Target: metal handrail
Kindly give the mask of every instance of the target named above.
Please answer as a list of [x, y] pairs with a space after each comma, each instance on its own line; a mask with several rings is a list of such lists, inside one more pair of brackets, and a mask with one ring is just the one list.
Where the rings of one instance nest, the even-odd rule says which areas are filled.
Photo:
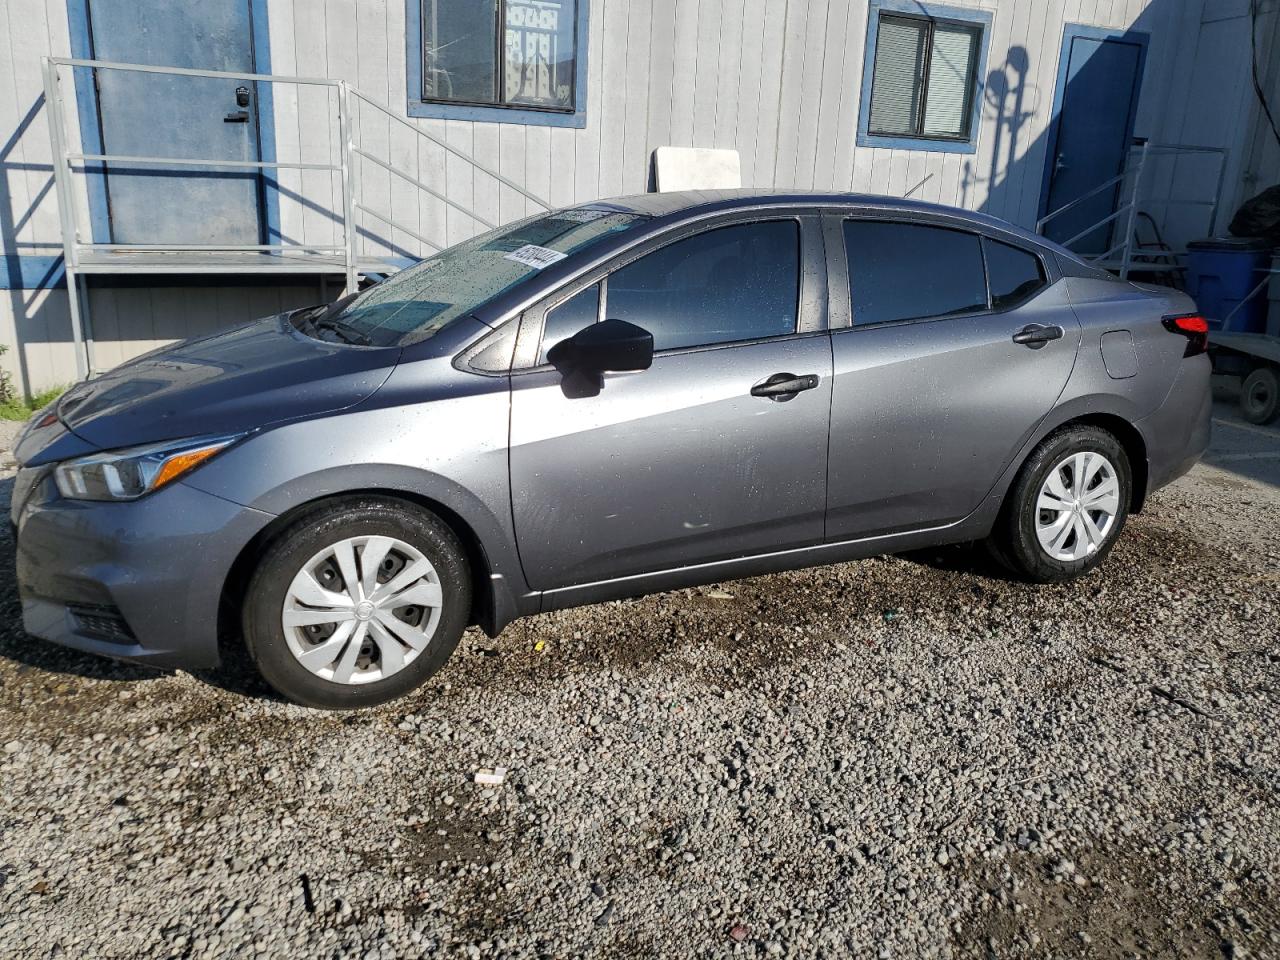
[[371, 215], [385, 223], [411, 236], [430, 247], [437, 250], [443, 249], [439, 245], [406, 226], [375, 210], [368, 207], [356, 201], [354, 208], [360, 211]]
[[221, 160], [186, 158], [174, 158], [111, 154], [65, 153], [65, 159], [74, 162], [109, 162], [156, 166], [182, 166], [236, 168], [325, 170], [336, 171], [341, 169], [341, 165], [280, 161]]
[[441, 147], [447, 152], [464, 160], [477, 169], [547, 210], [553, 209], [552, 204], [499, 173], [481, 164], [472, 157], [441, 138], [399, 116], [388, 108], [353, 87], [348, 87], [348, 92], [365, 103], [373, 107], [421, 137]]
[[[138, 243], [106, 243], [96, 242], [90, 245], [95, 250], [144, 250], [157, 249], [186, 252], [196, 252], [210, 250], [210, 245], [206, 244]], [[341, 252], [344, 248], [340, 246], [332, 245], [297, 243], [287, 244], [244, 244], [236, 246], [235, 250], [295, 250], [311, 252]], [[228, 248], [219, 246], [212, 248], [221, 251]]]
[[342, 82], [332, 78], [324, 78], [187, 68], [79, 58], [47, 57], [46, 61], [56, 66], [67, 66], [184, 76], [229, 79], [257, 80], [308, 85], [337, 86]]
[[[1199, 145], [1155, 143], [1140, 140], [1131, 147], [1124, 168], [1120, 173], [1082, 195], [1037, 220], [1035, 232], [1043, 234], [1046, 223], [1109, 189], [1120, 187], [1123, 196], [1125, 182], [1132, 176], [1132, 187], [1128, 194], [1128, 202], [1121, 205], [1116, 211], [1062, 243], [1067, 247], [1112, 222], [1127, 217], [1122, 241], [1105, 253], [1089, 257], [1096, 261], [1105, 261], [1117, 252], [1121, 253], [1119, 276], [1127, 280], [1133, 261], [1133, 243], [1144, 170], [1150, 155], [1166, 155], [1211, 154], [1220, 156], [1217, 187], [1213, 200], [1195, 201], [1178, 201], [1184, 205], [1207, 206], [1212, 210], [1210, 217], [1210, 234], [1215, 230], [1227, 164], [1228, 152], [1225, 148]], [[1139, 151], [1136, 165], [1131, 168], [1129, 159], [1135, 149]]]
[[1068, 247], [1073, 243], [1092, 233], [1096, 230], [1121, 217], [1127, 214], [1134, 208], [1135, 204], [1130, 202], [1117, 209], [1114, 213], [1099, 221], [1067, 240], [1061, 242], [1061, 246]]
[[[357, 146], [353, 148], [353, 152], [361, 157], [394, 174], [431, 196], [469, 216], [490, 229], [497, 227], [494, 223], [472, 211], [422, 182], [383, 160], [370, 154]], [[433, 247], [440, 248], [435, 243]]]
[[1036, 232], [1041, 233], [1045, 224], [1062, 214], [1076, 207], [1087, 200], [1111, 187], [1113, 187], [1126, 179], [1128, 175], [1128, 170], [1110, 179], [1077, 198], [1039, 219], [1036, 224]]
[[[358, 214], [368, 215], [436, 251], [442, 248], [417, 230], [357, 200], [356, 158], [378, 166], [489, 229], [496, 223], [434, 189], [413, 172], [397, 167], [394, 155], [384, 159], [363, 148], [361, 130], [353, 100], [360, 101], [544, 210], [554, 209], [550, 202], [440, 137], [406, 119], [340, 79], [187, 68], [70, 57], [44, 57], [42, 66], [52, 148], [53, 164], [77, 363], [82, 377], [93, 372], [93, 343], [88, 324], [81, 255], [96, 251], [164, 251], [199, 253], [269, 253], [335, 256], [345, 272], [347, 291], [357, 290], [360, 271]], [[323, 163], [282, 160], [234, 160], [76, 152], [69, 137], [63, 68], [124, 71], [151, 74], [328, 87], [336, 90], [336, 113], [329, 113], [330, 123], [336, 119], [339, 134], [335, 161]], [[92, 174], [91, 165], [264, 170], [325, 171], [340, 174], [342, 217], [341, 244], [307, 243], [242, 244], [101, 243], [82, 238], [72, 176]], [[83, 268], [97, 270], [102, 262], [85, 260]]]

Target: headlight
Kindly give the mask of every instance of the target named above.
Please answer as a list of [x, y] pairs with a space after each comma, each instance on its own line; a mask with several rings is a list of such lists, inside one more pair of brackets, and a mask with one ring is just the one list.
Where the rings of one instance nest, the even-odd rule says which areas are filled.
[[62, 496], [70, 499], [104, 501], [137, 499], [184, 475], [236, 441], [240, 436], [220, 436], [159, 443], [96, 454], [59, 464], [55, 470], [55, 482]]

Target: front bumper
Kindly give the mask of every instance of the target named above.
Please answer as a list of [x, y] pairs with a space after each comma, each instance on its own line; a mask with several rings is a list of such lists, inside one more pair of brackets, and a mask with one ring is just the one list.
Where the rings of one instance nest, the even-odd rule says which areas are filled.
[[73, 501], [59, 497], [49, 469], [22, 469], [15, 485], [11, 517], [16, 528], [16, 568], [25, 629], [32, 635], [78, 650], [170, 668], [202, 669], [218, 664], [218, 611], [223, 585], [240, 550], [274, 517], [267, 513], [247, 508], [176, 482], [138, 501], [117, 503]]

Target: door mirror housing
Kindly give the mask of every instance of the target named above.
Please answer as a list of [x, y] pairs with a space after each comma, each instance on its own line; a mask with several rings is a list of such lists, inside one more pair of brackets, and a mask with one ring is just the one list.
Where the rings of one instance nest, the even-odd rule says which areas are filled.
[[654, 347], [653, 334], [636, 325], [619, 319], [608, 319], [584, 328], [571, 337], [557, 344], [548, 354], [548, 358], [558, 369], [598, 375], [607, 372], [630, 372], [646, 370], [652, 365]]

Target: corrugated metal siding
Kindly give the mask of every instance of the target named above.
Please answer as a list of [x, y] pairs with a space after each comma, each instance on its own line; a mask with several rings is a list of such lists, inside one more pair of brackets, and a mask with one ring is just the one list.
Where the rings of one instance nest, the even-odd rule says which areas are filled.
[[[664, 145], [729, 147], [740, 151], [745, 185], [831, 188], [900, 194], [931, 174], [919, 197], [979, 209], [1029, 225], [1037, 215], [1063, 27], [1068, 22], [1146, 31], [1152, 34], [1137, 133], [1168, 141], [1200, 140], [1214, 123], [1224, 139], [1254, 128], [1237, 42], [1242, 0], [948, 0], [994, 15], [977, 152], [967, 155], [855, 146], [868, 11], [866, 0], [591, 0], [587, 124], [581, 129], [438, 120], [413, 122], [557, 205], [646, 190], [652, 149]], [[42, 54], [69, 54], [66, 0], [6, 0], [0, 12], [0, 163], [0, 228], [7, 253], [57, 253], [60, 247], [39, 67]], [[270, 59], [274, 73], [340, 76], [403, 116], [406, 92], [404, 0], [271, 0]], [[489, 221], [508, 221], [536, 209], [519, 194], [384, 117], [369, 113], [360, 127], [363, 144]], [[474, 218], [365, 163], [361, 175], [363, 202], [443, 246], [463, 240], [482, 228]], [[311, 162], [336, 159], [338, 142], [332, 91], [276, 85], [274, 117], [277, 157]], [[337, 177], [325, 172], [281, 172], [281, 234], [291, 242], [338, 243], [341, 197]], [[14, 344], [15, 327], [50, 326], [21, 347], [33, 357], [60, 337], [65, 318], [54, 305], [66, 295], [9, 290], [0, 300], [0, 332]], [[125, 296], [113, 296], [112, 310], [93, 302], [102, 337], [115, 326], [115, 345], [100, 352], [123, 358], [150, 344], [148, 312]], [[363, 215], [367, 251], [426, 253], [410, 236]], [[1164, 197], [1176, 196], [1194, 168], [1155, 172]], [[56, 379], [66, 379], [71, 365], [50, 358]], [[1264, 142], [1253, 153], [1274, 158]], [[31, 373], [32, 387], [48, 381]]]
[[[662, 145], [730, 147], [741, 153], [744, 185], [846, 189], [901, 194], [928, 176], [921, 198], [981, 209], [1029, 226], [1036, 218], [1064, 22], [1149, 31], [1153, 36], [1137, 132], [1163, 139], [1164, 97], [1188, 33], [1183, 27], [1200, 20], [1202, 0], [1053, 0], [956, 3], [994, 14], [977, 153], [962, 155], [855, 146], [868, 10], [867, 0], [774, 3], [760, 0], [595, 0], [591, 9], [587, 126], [581, 130], [452, 121], [414, 121], [557, 205], [646, 190], [651, 150]], [[342, 77], [401, 112], [405, 96], [404, 12], [402, 0], [361, 0], [358, 10], [351, 0], [295, 0], [272, 7], [272, 59], [277, 71]], [[375, 154], [394, 157], [447, 196], [491, 220], [507, 221], [535, 209], [514, 192], [460, 160], [374, 116], [360, 124], [361, 138]], [[393, 214], [438, 244], [454, 243], [480, 229], [479, 224], [367, 163], [360, 178], [368, 206]], [[314, 242], [334, 242], [332, 224], [284, 203], [285, 233]], [[422, 251], [415, 241], [366, 216], [363, 229], [389, 242], [366, 249]], [[298, 121], [304, 130], [330, 126], [329, 115], [317, 110]]]

